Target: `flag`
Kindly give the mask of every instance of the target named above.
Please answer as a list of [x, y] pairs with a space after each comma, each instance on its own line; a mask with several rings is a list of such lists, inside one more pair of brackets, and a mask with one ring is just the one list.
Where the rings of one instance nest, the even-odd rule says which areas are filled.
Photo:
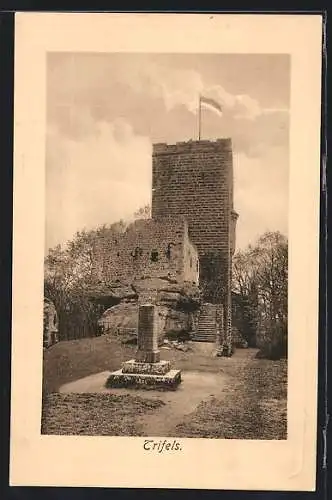
[[215, 112], [221, 116], [222, 114], [222, 108], [220, 104], [214, 100], [210, 98], [207, 98], [203, 96], [200, 96], [200, 105], [202, 105], [203, 104], [206, 108], [211, 110]]

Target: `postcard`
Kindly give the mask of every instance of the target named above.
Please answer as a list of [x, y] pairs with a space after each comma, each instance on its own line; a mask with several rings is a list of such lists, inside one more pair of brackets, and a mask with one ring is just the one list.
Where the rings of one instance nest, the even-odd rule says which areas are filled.
[[315, 491], [316, 470], [319, 223], [322, 24], [320, 15], [17, 13], [15, 25], [14, 203], [11, 433], [10, 484], [22, 486], [62, 486], [301, 491]]

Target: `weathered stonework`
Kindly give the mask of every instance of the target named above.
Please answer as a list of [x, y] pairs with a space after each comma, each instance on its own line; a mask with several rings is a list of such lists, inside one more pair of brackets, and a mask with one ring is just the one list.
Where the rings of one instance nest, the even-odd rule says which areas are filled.
[[156, 363], [160, 361], [160, 352], [158, 346], [158, 329], [157, 310], [154, 305], [146, 305], [139, 308], [138, 333], [138, 343], [137, 341], [138, 349], [136, 355], [136, 361], [142, 363]]
[[107, 382], [107, 388], [123, 388], [125, 387], [130, 388], [159, 389], [166, 390], [175, 390], [181, 381], [181, 374], [180, 370], [171, 370], [164, 375], [140, 374], [126, 374], [121, 370], [112, 373]]
[[228, 252], [230, 248], [230, 232], [232, 228], [233, 247], [235, 243], [235, 227], [233, 223], [236, 216], [233, 210], [233, 176], [232, 147], [230, 139], [222, 139], [215, 141], [191, 141], [174, 145], [160, 144], [155, 144], [153, 151], [152, 204], [152, 218], [157, 220], [166, 216], [171, 217], [184, 217], [188, 223], [190, 238], [197, 248], [200, 256], [214, 251], [220, 252], [228, 258]]
[[187, 221], [182, 217], [166, 217], [158, 221], [150, 219], [134, 221], [123, 234], [110, 234], [104, 239], [100, 238], [95, 242], [93, 250], [94, 273], [102, 282], [113, 283], [139, 280], [146, 277], [153, 278], [164, 277], [179, 282], [198, 283], [199, 273], [198, 255], [197, 250], [189, 238]]
[[[138, 298], [131, 300], [125, 299], [116, 305], [109, 308], [105, 311], [99, 321], [100, 329], [104, 334], [109, 334], [118, 336], [124, 341], [131, 339], [138, 334], [138, 326], [139, 306], [145, 299], [155, 304], [156, 308], [156, 320], [157, 324], [156, 329], [158, 333], [158, 344], [160, 345], [168, 335], [188, 335], [196, 329], [196, 318], [199, 314], [200, 298], [190, 295], [185, 295], [180, 286], [176, 285], [169, 285], [169, 290], [164, 280], [161, 284], [159, 280], [151, 284], [152, 289], [146, 282], [140, 284], [137, 288]], [[179, 291], [175, 291], [178, 287]]]
[[123, 363], [122, 368], [122, 372], [128, 374], [144, 374], [161, 375], [165, 375], [171, 369], [171, 365], [170, 361], [162, 360], [158, 362], [150, 363], [138, 362], [135, 358], [134, 360], [130, 360]]

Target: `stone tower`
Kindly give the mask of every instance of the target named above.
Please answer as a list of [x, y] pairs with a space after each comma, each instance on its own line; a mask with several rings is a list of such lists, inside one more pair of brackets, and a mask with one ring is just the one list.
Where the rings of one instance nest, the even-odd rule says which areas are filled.
[[223, 331], [224, 339], [229, 346], [231, 342], [231, 262], [235, 247], [235, 230], [237, 215], [233, 208], [233, 164], [231, 139], [226, 138], [215, 141], [198, 141], [180, 142], [173, 145], [168, 145], [164, 143], [155, 144], [153, 148], [152, 197], [152, 218], [156, 219], [168, 216], [184, 216], [188, 222], [190, 239], [198, 249], [200, 269], [200, 284], [203, 291], [205, 301], [216, 305], [223, 304]]

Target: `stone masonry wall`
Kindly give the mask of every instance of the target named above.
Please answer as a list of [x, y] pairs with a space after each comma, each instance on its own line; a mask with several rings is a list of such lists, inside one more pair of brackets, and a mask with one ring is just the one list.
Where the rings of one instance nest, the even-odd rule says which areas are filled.
[[188, 281], [197, 283], [198, 279], [197, 263], [198, 259], [197, 251], [188, 238], [188, 230], [186, 221], [181, 218], [164, 218], [159, 221], [151, 220], [138, 220], [131, 224], [124, 233], [117, 236], [96, 241], [93, 252], [94, 271], [101, 282], [112, 283], [117, 281], [124, 282], [156, 277], [167, 277], [178, 282]]

